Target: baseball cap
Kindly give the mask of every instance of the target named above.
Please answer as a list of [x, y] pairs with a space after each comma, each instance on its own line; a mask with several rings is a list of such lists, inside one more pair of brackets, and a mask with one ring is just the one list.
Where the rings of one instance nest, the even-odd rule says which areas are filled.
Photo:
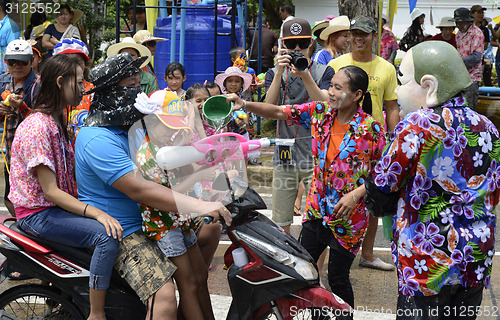
[[366, 33], [378, 32], [377, 31], [377, 25], [374, 20], [373, 18], [367, 16], [359, 15], [351, 19], [350, 30], [360, 30]]
[[483, 10], [481, 11], [484, 11], [488, 9], [484, 7], [483, 7], [480, 5], [473, 5], [470, 10], [472, 14], [473, 13]]
[[303, 19], [297, 18], [288, 21], [283, 24], [283, 34], [282, 38], [283, 40], [295, 38], [308, 38], [312, 37], [311, 27], [308, 21]]
[[25, 62], [28, 62], [32, 59], [33, 51], [30, 43], [24, 40], [12, 40], [7, 46], [4, 57], [4, 60], [17, 60]]
[[454, 16], [452, 20], [453, 20], [456, 22], [463, 22], [474, 21], [474, 19], [472, 18], [470, 10], [466, 8], [462, 7], [463, 8], [459, 8], [454, 11]]
[[149, 97], [158, 105], [162, 107], [161, 113], [155, 114], [161, 122], [171, 129], [190, 129], [187, 121], [184, 117], [183, 110], [183, 103], [179, 97], [171, 91], [163, 90], [158, 90], [151, 93]]

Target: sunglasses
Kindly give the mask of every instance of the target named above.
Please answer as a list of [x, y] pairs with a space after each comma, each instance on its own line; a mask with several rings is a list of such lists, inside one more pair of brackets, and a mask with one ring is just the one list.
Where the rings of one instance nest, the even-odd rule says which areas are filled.
[[13, 66], [18, 65], [23, 66], [27, 66], [29, 62], [30, 61], [26, 62], [22, 61], [13, 59], [10, 59], [6, 61], [7, 65], [12, 67]]
[[143, 44], [146, 46], [151, 47], [156, 47], [156, 41], [149, 41]]
[[297, 45], [298, 45], [300, 49], [306, 49], [309, 47], [310, 43], [310, 38], [305, 38], [303, 39], [288, 39], [284, 40], [284, 44], [287, 49], [295, 49]]

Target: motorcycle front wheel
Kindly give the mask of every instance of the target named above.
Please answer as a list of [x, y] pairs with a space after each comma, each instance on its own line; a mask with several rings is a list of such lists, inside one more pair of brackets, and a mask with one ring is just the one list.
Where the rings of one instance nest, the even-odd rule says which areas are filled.
[[58, 320], [86, 320], [74, 304], [60, 295], [55, 289], [45, 286], [29, 284], [30, 285], [22, 285], [11, 288], [0, 295], [0, 319], [11, 317], [12, 319], [31, 320], [39, 320], [43, 319]]

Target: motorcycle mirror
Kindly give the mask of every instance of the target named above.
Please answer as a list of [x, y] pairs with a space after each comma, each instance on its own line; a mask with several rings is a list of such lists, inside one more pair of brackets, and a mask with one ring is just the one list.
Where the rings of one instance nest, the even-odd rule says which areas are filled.
[[225, 191], [230, 190], [230, 183], [228, 175], [224, 172], [222, 172], [218, 174], [213, 181], [212, 188], [215, 190], [221, 191]]

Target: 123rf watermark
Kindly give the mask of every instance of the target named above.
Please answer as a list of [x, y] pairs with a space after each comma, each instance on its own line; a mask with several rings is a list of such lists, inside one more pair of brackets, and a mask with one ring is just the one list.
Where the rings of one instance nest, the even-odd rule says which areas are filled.
[[[367, 312], [375, 314], [380, 314], [401, 316], [408, 317], [437, 316], [442, 316], [456, 318], [469, 316], [486, 317], [496, 317], [500, 316], [499, 306], [453, 306], [431, 307], [427, 310], [415, 309], [399, 309], [371, 308], [363, 306], [358, 306], [353, 310], [360, 312]], [[290, 309], [290, 315], [293, 317], [306, 317], [346, 316], [350, 314], [350, 312], [346, 310], [340, 310], [325, 306], [323, 307], [304, 309], [300, 309], [293, 305]]]

